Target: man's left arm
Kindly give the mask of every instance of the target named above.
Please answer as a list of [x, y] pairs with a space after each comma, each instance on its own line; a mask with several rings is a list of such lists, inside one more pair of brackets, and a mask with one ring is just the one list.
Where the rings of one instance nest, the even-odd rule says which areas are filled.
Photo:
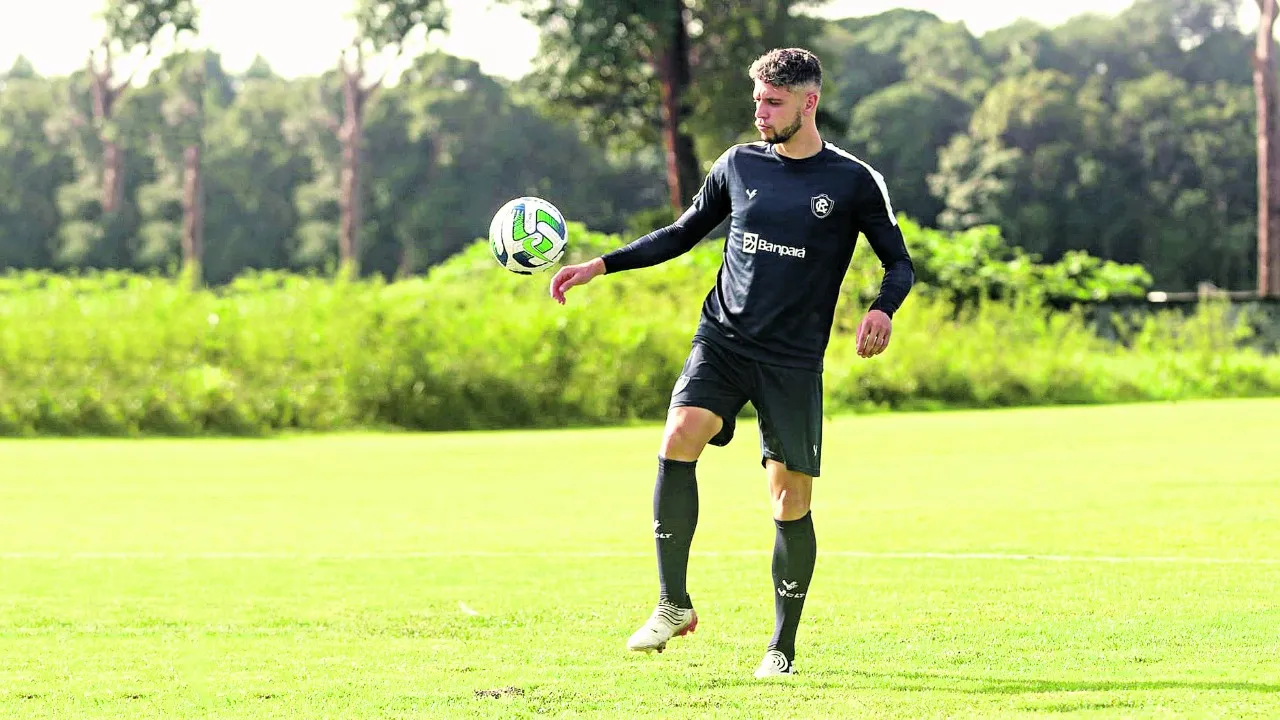
[[887, 346], [891, 332], [891, 320], [914, 286], [914, 267], [895, 216], [884, 179], [875, 171], [868, 168], [869, 177], [860, 189], [857, 217], [858, 226], [885, 269], [879, 292], [858, 329], [858, 353], [864, 357], [870, 357], [881, 353]]

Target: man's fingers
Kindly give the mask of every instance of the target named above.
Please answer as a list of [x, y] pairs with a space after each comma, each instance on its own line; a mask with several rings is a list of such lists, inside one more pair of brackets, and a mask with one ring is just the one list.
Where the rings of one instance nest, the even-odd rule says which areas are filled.
[[887, 347], [891, 332], [891, 328], [885, 327], [878, 330], [877, 341], [872, 354], [877, 355], [883, 352]]
[[856, 341], [857, 351], [860, 356], [864, 356], [868, 346], [868, 341], [871, 328], [869, 317], [864, 317], [858, 328], [856, 336]]
[[561, 269], [553, 278], [551, 284], [551, 294], [553, 298], [562, 304], [564, 303], [564, 290], [568, 287], [567, 283], [573, 272], [567, 269]]
[[560, 303], [564, 304], [566, 291], [582, 282], [583, 273], [576, 268], [563, 268], [553, 277], [551, 285], [551, 291], [552, 297]]
[[882, 352], [887, 347], [891, 331], [891, 326], [885, 322], [875, 313], [868, 313], [863, 319], [858, 329], [856, 345], [858, 355], [865, 358], [872, 357]]

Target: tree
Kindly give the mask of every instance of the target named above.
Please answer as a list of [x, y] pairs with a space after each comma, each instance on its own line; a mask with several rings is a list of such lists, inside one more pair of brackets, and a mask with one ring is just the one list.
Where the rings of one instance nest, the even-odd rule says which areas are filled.
[[907, 39], [901, 52], [907, 78], [923, 85], [938, 87], [975, 104], [980, 101], [992, 82], [992, 74], [979, 42], [962, 23], [936, 23], [922, 26], [916, 34]]
[[175, 250], [189, 281], [198, 284], [204, 280], [203, 270], [206, 198], [204, 175], [205, 136], [211, 104], [215, 112], [231, 102], [233, 92], [216, 55], [206, 50], [174, 54], [167, 57], [152, 75], [150, 83], [137, 96], [152, 117], [153, 133], [150, 146], [154, 156], [155, 180], [137, 189], [137, 203], [142, 222], [137, 232], [141, 244], [135, 257], [136, 265], [165, 266], [173, 263]]
[[[102, 143], [102, 210], [108, 216], [117, 212], [123, 199], [124, 181], [123, 173], [124, 163], [122, 149], [111, 125], [119, 99], [131, 84], [135, 75], [152, 53], [154, 44], [161, 32], [168, 28], [176, 35], [184, 31], [193, 32], [197, 30], [198, 12], [192, 0], [109, 0], [102, 16], [106, 26], [106, 33], [99, 48], [89, 54], [88, 70], [91, 83], [93, 122]], [[144, 54], [129, 75], [118, 84], [115, 80], [113, 45], [129, 54], [141, 48]]]
[[1257, 288], [1260, 296], [1280, 296], [1280, 134], [1277, 122], [1277, 84], [1274, 50], [1274, 29], [1277, 18], [1277, 0], [1256, 0], [1260, 13], [1253, 59], [1253, 81], [1256, 105], [1257, 131]]
[[[77, 167], [77, 181], [60, 186], [56, 194], [62, 221], [53, 239], [52, 262], [58, 267], [125, 267], [132, 263], [129, 241], [135, 236], [136, 213], [126, 199], [126, 188], [137, 182], [149, 159], [128, 157], [149, 144], [149, 130], [128, 116], [132, 110], [125, 101], [136, 75], [144, 68], [164, 30], [171, 30], [175, 39], [182, 33], [196, 31], [197, 15], [192, 0], [108, 0], [100, 15], [105, 29], [100, 45], [90, 50], [85, 71], [73, 74], [66, 86], [66, 110], [47, 127], [51, 141], [71, 148]], [[133, 56], [133, 67], [122, 81], [118, 77], [117, 56]]]
[[[1213, 55], [1199, 52], [1219, 40], [1240, 37], [1236, 18], [1239, 12], [1240, 0], [1138, 0], [1116, 18], [1124, 30], [1127, 41], [1152, 70], [1162, 70], [1174, 76], [1192, 79], [1206, 70], [1206, 60]], [[1226, 78], [1231, 71], [1220, 67], [1216, 77]]]
[[210, 113], [207, 124], [202, 181], [206, 188], [204, 276], [208, 283], [226, 283], [246, 269], [291, 268], [290, 242], [299, 232], [295, 191], [312, 176], [312, 167], [303, 130], [311, 130], [315, 92], [309, 92], [308, 81], [288, 81], [274, 75], [265, 62], [257, 61], [236, 83], [237, 92], [224, 111]]
[[[215, 52], [169, 52], [167, 39], [120, 102], [113, 120], [127, 165], [119, 242], [107, 243], [100, 232], [100, 147], [90, 123], [71, 125], [67, 98], [86, 119], [91, 115], [89, 80], [82, 68], [68, 77], [39, 77], [25, 60], [0, 75], [0, 267], [73, 270], [93, 268], [168, 271], [182, 266], [186, 150], [194, 141], [200, 144], [201, 277], [207, 284], [222, 285], [251, 269], [332, 270], [338, 261], [340, 141], [318, 117], [317, 96], [326, 98], [325, 112], [341, 118], [341, 79], [336, 67], [322, 77], [280, 78], [261, 60], [237, 77], [226, 74]], [[659, 163], [617, 157], [583, 138], [578, 124], [556, 122], [528, 102], [516, 102], [510, 82], [487, 76], [472, 62], [429, 51], [416, 58], [370, 102], [363, 129], [361, 275], [417, 275], [476, 241], [500, 204], [524, 193], [554, 198], [576, 223], [604, 232], [623, 232], [637, 212], [664, 205], [665, 184]]]
[[663, 146], [670, 206], [677, 216], [692, 199], [701, 176], [692, 138], [683, 123], [690, 113], [688, 91], [692, 78], [690, 61], [689, 14], [684, 0], [522, 0], [524, 15], [543, 31], [541, 50], [537, 59], [534, 80], [537, 91], [553, 103], [581, 116], [596, 139], [616, 145], [628, 145], [626, 138], [635, 138], [632, 147], [652, 141], [651, 126], [660, 128], [659, 139]]
[[997, 223], [1012, 241], [1034, 253], [1054, 259], [1075, 239], [1068, 219], [1079, 214], [1070, 202], [1078, 182], [1078, 152], [1083, 130], [1083, 115], [1077, 105], [1077, 89], [1069, 75], [1048, 69], [1010, 77], [992, 87], [972, 115], [967, 134], [955, 136], [940, 154], [937, 173], [930, 179], [933, 192], [947, 204], [939, 218], [945, 227], [960, 229], [976, 224]]
[[829, 88], [824, 92], [822, 105], [841, 117], [848, 117], [856, 105], [869, 95], [906, 79], [907, 69], [902, 57], [905, 46], [924, 29], [942, 22], [937, 16], [927, 12], [898, 8], [870, 16], [841, 19], [827, 23], [815, 43], [822, 56], [825, 73], [830, 79]]
[[186, 85], [188, 90], [182, 97], [174, 111], [178, 119], [173, 123], [184, 130], [183, 171], [183, 216], [182, 253], [184, 269], [188, 272], [193, 283], [199, 283], [202, 277], [201, 265], [203, 256], [204, 210], [204, 190], [201, 170], [204, 144], [205, 108], [204, 98], [205, 80], [204, 62], [198, 62], [191, 68]]
[[870, 94], [857, 104], [851, 116], [848, 138], [852, 152], [870, 160], [893, 185], [895, 209], [931, 226], [945, 206], [928, 191], [927, 177], [937, 170], [938, 151], [957, 133], [965, 131], [973, 108], [962, 99], [942, 88], [913, 81], [902, 81]]
[[553, 199], [572, 222], [581, 222], [598, 231], [617, 232], [631, 213], [661, 204], [665, 189], [659, 169], [651, 166], [638, 174], [630, 163], [611, 164], [601, 147], [584, 141], [574, 125], [554, 122], [529, 105], [514, 103], [502, 81], [486, 76], [475, 62], [437, 53], [420, 55], [370, 110], [367, 120], [365, 158], [369, 179], [364, 193], [369, 217], [361, 258], [367, 274], [378, 273], [388, 277], [421, 272], [469, 246], [485, 231], [495, 210], [512, 197], [535, 195]]
[[693, 139], [703, 169], [730, 144], [759, 139], [753, 127], [753, 83], [746, 70], [766, 50], [782, 47], [811, 47], [824, 58], [823, 100], [818, 107], [817, 121], [825, 136], [837, 137], [847, 129], [848, 113], [837, 112], [833, 91], [839, 74], [824, 61], [829, 58], [815, 43], [828, 21], [804, 14], [800, 11], [817, 4], [811, 0], [698, 0], [689, 4], [691, 86], [687, 90], [689, 116], [684, 117], [683, 126]]
[[[341, 53], [339, 63], [342, 85], [343, 111], [341, 124], [333, 123], [343, 149], [339, 181], [340, 222], [339, 227], [339, 258], [345, 272], [356, 276], [359, 272], [359, 237], [362, 221], [362, 144], [364, 137], [364, 118], [370, 98], [381, 88], [394, 65], [404, 53], [413, 33], [422, 29], [428, 36], [433, 32], [446, 30], [447, 24], [447, 9], [443, 0], [360, 0], [356, 13], [357, 35], [351, 46]], [[391, 57], [381, 75], [371, 83], [367, 83], [365, 60], [366, 49], [385, 56], [389, 52]]]
[[63, 147], [48, 141], [45, 126], [57, 114], [62, 103], [64, 81], [56, 82], [37, 76], [29, 61], [19, 56], [11, 70], [0, 74], [0, 268], [47, 268], [51, 261], [49, 239], [56, 234], [60, 218], [54, 199], [58, 187], [74, 178], [73, 160]]
[[[503, 0], [521, 6], [524, 16], [541, 29], [541, 48], [530, 80], [535, 92], [563, 114], [583, 123], [596, 142], [631, 153], [657, 145], [663, 149], [670, 210], [677, 215], [691, 202], [702, 179], [699, 145], [704, 155], [717, 154], [749, 130], [751, 84], [745, 72], [751, 61], [772, 47], [805, 44], [820, 31], [822, 25], [798, 14], [803, 7], [820, 5], [823, 0]], [[824, 104], [822, 116], [842, 126], [845, 114], [828, 115]]]
[[1127, 217], [1133, 229], [1126, 244], [1136, 244], [1136, 258], [1168, 287], [1194, 288], [1198, 282], [1209, 280], [1222, 287], [1237, 286], [1250, 280], [1252, 242], [1250, 216], [1255, 212], [1251, 202], [1254, 136], [1249, 87], [1193, 84], [1164, 71], [1117, 84], [1110, 120], [1109, 145], [1095, 149], [1129, 172], [1127, 211], [1108, 215]]

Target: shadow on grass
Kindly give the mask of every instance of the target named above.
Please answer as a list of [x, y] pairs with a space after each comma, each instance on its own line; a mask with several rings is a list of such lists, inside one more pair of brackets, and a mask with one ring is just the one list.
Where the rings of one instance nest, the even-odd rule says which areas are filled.
[[[1070, 692], [1109, 692], [1179, 690], [1248, 692], [1255, 693], [1280, 693], [1280, 684], [1241, 681], [1159, 680], [1062, 680], [981, 677], [924, 672], [880, 673], [853, 670], [848, 672], [830, 671], [805, 672], [792, 679], [781, 679], [775, 682], [790, 683], [809, 689], [862, 690], [880, 688], [899, 691], [932, 691], [977, 694], [1013, 695]], [[741, 687], [761, 687], [761, 681], [746, 677], [689, 680], [687, 690]]]
[[987, 694], [1030, 694], [1064, 692], [1087, 692], [1183, 690], [1280, 693], [1280, 684], [1240, 681], [1184, 680], [1172, 679], [1150, 680], [1064, 680], [999, 678], [919, 672], [893, 673], [879, 673], [852, 671], [847, 675], [835, 672], [823, 672], [812, 675], [819, 683], [831, 682], [842, 676], [852, 681], [856, 678], [870, 678], [886, 682], [896, 690], [932, 690]]

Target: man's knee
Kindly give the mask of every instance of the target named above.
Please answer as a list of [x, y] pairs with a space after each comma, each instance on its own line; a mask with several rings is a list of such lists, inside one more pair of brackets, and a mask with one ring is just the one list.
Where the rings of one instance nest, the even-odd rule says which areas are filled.
[[697, 460], [706, 445], [720, 430], [724, 422], [718, 415], [704, 408], [685, 406], [679, 406], [670, 409], [660, 449], [661, 456], [669, 459], [687, 461]]
[[770, 459], [766, 464], [774, 516], [775, 520], [788, 521], [800, 519], [809, 512], [811, 503], [813, 478], [806, 474], [788, 470], [783, 463]]

